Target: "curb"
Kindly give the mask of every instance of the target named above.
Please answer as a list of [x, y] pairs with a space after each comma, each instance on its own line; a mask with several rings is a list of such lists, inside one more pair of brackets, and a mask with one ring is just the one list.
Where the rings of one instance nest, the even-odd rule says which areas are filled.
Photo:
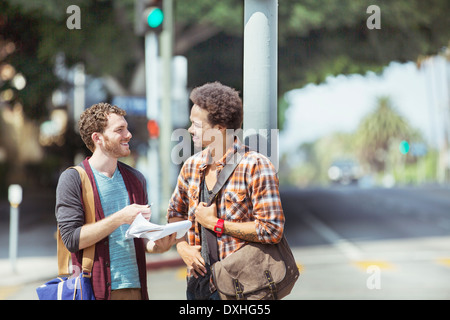
[[159, 260], [151, 261], [147, 261], [146, 266], [147, 270], [156, 270], [164, 268], [167, 268], [180, 267], [185, 265], [183, 260], [180, 258], [173, 258], [171, 259]]
[[185, 266], [185, 263], [179, 255], [175, 248], [173, 248], [168, 251], [163, 253], [154, 254], [146, 253], [146, 270], [156, 270], [166, 268], [172, 268]]

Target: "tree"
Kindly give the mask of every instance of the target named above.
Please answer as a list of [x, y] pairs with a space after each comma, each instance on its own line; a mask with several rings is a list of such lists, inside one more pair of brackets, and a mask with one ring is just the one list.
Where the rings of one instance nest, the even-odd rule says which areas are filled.
[[393, 145], [397, 145], [398, 151], [398, 143], [403, 140], [410, 141], [416, 134], [407, 122], [393, 107], [388, 97], [380, 97], [377, 101], [377, 105], [375, 111], [364, 118], [358, 128], [356, 134], [356, 148], [359, 152], [359, 156], [363, 163], [367, 163], [374, 172], [384, 171], [388, 154]]
[[[369, 70], [379, 71], [392, 60], [403, 62], [410, 60], [415, 61], [420, 54], [434, 54], [450, 40], [450, 22], [448, 18], [450, 3], [444, 0], [435, 0], [426, 2], [413, 0], [377, 1], [356, 1], [346, 0], [337, 2], [307, 0], [303, 1], [285, 1], [279, 6], [280, 32], [279, 75], [281, 92], [300, 87], [311, 82], [320, 83], [329, 75], [364, 73]], [[381, 29], [370, 30], [365, 23], [370, 15], [365, 12], [370, 5], [378, 5], [381, 13]]]
[[[392, 60], [404, 61], [417, 59], [418, 55], [434, 53], [447, 44], [450, 38], [450, 22], [448, 18], [450, 2], [446, 0], [433, 0], [357, 1], [345, 0], [333, 2], [325, 0], [279, 0], [279, 96], [291, 89], [301, 87], [309, 82], [319, 83], [329, 75], [356, 73], [364, 73], [368, 70], [379, 71]], [[29, 116], [40, 117], [45, 111], [44, 104], [57, 82], [51, 71], [55, 57], [60, 52], [64, 53], [68, 65], [84, 61], [87, 73], [94, 76], [103, 77], [126, 92], [144, 58], [143, 39], [134, 35], [134, 0], [5, 0], [0, 5], [0, 34], [16, 43], [19, 48], [11, 59], [19, 63], [22, 71], [29, 80], [26, 91], [19, 93]], [[215, 79], [223, 79], [232, 85], [242, 89], [243, 0], [223, 0], [219, 1], [201, 0], [181, 1], [175, 1], [175, 53], [189, 56], [189, 86]], [[66, 26], [67, 14], [65, 9], [74, 3], [81, 8], [81, 30], [69, 30]], [[381, 13], [381, 30], [368, 30], [366, 22], [370, 15], [366, 13], [368, 5], [379, 5]], [[115, 90], [110, 86], [111, 94]]]

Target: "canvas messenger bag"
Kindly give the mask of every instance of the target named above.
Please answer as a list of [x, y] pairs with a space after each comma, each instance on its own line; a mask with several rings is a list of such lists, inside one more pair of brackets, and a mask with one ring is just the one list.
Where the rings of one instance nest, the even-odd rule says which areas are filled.
[[255, 300], [277, 300], [281, 299], [289, 294], [294, 286], [299, 276], [299, 272], [294, 258], [284, 235], [282, 239], [278, 244], [249, 243], [224, 259], [215, 263], [212, 267], [213, 280], [216, 288], [222, 300], [232, 300], [236, 299]]

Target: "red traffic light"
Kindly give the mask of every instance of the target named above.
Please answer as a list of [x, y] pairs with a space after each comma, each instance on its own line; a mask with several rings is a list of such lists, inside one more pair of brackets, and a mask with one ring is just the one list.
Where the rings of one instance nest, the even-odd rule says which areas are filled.
[[159, 126], [156, 120], [148, 120], [147, 125], [148, 132], [151, 139], [157, 139], [159, 136]]

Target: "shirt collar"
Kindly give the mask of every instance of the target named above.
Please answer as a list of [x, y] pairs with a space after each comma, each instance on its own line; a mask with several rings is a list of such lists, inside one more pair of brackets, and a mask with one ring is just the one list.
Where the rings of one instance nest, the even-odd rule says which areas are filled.
[[[233, 146], [229, 148], [221, 159], [215, 162], [216, 166], [221, 167], [225, 166], [225, 165], [234, 155], [237, 151], [243, 147], [243, 145], [240, 140], [237, 136], [235, 136]], [[212, 163], [213, 161], [211, 156], [209, 147], [206, 147], [202, 152], [202, 156], [200, 168], [200, 171], [204, 171], [208, 165]]]

